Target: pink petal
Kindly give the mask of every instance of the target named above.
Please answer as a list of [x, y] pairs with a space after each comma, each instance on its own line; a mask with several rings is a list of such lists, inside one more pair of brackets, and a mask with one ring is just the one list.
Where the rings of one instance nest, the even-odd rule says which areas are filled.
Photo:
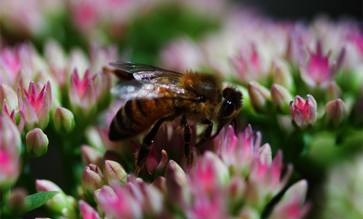
[[42, 92], [44, 96], [41, 110], [39, 116], [39, 126], [41, 127], [45, 127], [46, 124], [45, 124], [49, 115], [50, 110], [52, 102], [51, 104], [52, 97], [51, 88], [50, 82], [48, 81], [46, 86], [43, 87], [43, 91], [45, 88], [47, 89], [43, 92]]
[[303, 66], [300, 64], [299, 68], [300, 72], [300, 75], [303, 81], [310, 87], [316, 87], [317, 85], [317, 84], [313, 78], [307, 73], [307, 69]]
[[309, 105], [314, 107], [316, 110], [317, 106], [317, 105], [316, 101], [312, 95], [308, 94], [307, 97], [308, 97], [308, 101]]
[[299, 127], [301, 128], [305, 128], [307, 125], [306, 120], [303, 114], [300, 110], [301, 109], [297, 109], [295, 112], [294, 120]]

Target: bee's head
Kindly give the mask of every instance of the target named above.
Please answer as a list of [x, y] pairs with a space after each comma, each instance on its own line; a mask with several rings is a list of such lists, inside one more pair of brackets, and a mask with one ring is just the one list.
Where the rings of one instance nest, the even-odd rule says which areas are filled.
[[223, 89], [222, 94], [223, 98], [221, 107], [219, 112], [218, 119], [218, 128], [216, 133], [215, 136], [219, 134], [220, 130], [227, 124], [231, 122], [239, 112], [242, 106], [242, 94], [237, 88], [233, 87], [227, 87]]

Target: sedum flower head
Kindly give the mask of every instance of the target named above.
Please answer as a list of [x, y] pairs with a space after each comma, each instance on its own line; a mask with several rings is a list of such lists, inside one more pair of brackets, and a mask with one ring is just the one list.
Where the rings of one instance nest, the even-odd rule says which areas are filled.
[[[207, 151], [198, 158], [196, 165], [184, 171], [180, 165], [173, 160], [169, 160], [165, 172], [165, 178], [160, 176], [149, 186], [139, 178], [129, 175], [126, 184], [115, 184], [111, 187], [105, 185], [94, 193], [99, 207], [99, 211], [104, 213], [106, 218], [137, 218], [154, 217], [159, 218], [164, 216], [171, 217], [179, 216], [187, 218], [229, 218], [237, 216], [244, 218], [260, 218], [265, 206], [285, 187], [293, 169], [288, 165], [286, 173], [282, 175], [284, 167], [282, 163], [282, 151], [278, 152], [274, 159], [272, 159], [271, 150], [268, 144], [260, 147], [261, 135], [257, 133], [258, 139], [254, 140], [251, 125], [241, 134], [235, 135], [231, 126], [222, 130], [218, 139], [208, 143], [207, 147], [218, 152]], [[306, 215], [308, 208], [305, 199], [307, 185], [306, 181], [302, 181], [289, 188], [283, 198], [271, 211], [271, 218], [283, 218], [287, 215], [291, 218], [302, 218]], [[245, 162], [244, 166], [245, 172], [238, 171], [239, 162]]]

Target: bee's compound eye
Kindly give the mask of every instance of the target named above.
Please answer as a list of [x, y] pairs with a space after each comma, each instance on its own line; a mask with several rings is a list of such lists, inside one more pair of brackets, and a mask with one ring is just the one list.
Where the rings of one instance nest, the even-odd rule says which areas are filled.
[[205, 96], [202, 95], [197, 97], [198, 102], [205, 102], [206, 100]]

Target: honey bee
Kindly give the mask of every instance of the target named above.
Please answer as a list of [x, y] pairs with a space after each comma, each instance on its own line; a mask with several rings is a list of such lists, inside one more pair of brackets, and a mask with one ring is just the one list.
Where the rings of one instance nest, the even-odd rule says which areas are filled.
[[[197, 146], [209, 138], [213, 138], [218, 135], [222, 128], [227, 124], [232, 122], [236, 125], [235, 117], [242, 107], [242, 93], [234, 87], [229, 86], [223, 89], [221, 83], [218, 78], [212, 75], [200, 72], [188, 71], [181, 73], [153, 66], [123, 61], [109, 62], [109, 65], [115, 68], [112, 72], [119, 78], [125, 80], [132, 80], [120, 84], [112, 89], [111, 93], [122, 99], [127, 99], [127, 101], [117, 112], [111, 123], [109, 133], [109, 140], [114, 141], [128, 139], [137, 135], [147, 130], [149, 130], [145, 137], [143, 138], [142, 145], [135, 159], [135, 175], [138, 175], [144, 165], [149, 152], [149, 148], [153, 141], [157, 133], [160, 126], [165, 122], [170, 122], [180, 117], [180, 125], [184, 133], [184, 152], [187, 159], [187, 165], [191, 166], [192, 162], [191, 145], [191, 130], [189, 124], [190, 120], [206, 127]], [[213, 121], [218, 125], [215, 133], [212, 137]]]

